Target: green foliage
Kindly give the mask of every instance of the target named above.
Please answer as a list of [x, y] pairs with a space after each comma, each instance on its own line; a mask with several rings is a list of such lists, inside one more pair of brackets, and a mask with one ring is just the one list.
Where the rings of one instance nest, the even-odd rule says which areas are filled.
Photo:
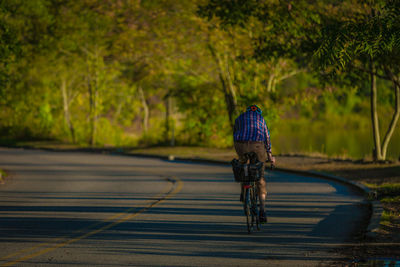
[[379, 199], [380, 198], [389, 197], [395, 197], [400, 195], [400, 184], [384, 184], [382, 185], [377, 186], [373, 189], [376, 189], [378, 194]]
[[4, 97], [3, 92], [3, 87], [8, 81], [10, 73], [10, 69], [9, 65], [15, 60], [18, 55], [20, 51], [20, 47], [17, 39], [16, 38], [16, 34], [15, 30], [12, 25], [9, 21], [8, 16], [8, 8], [4, 1], [0, 5], [0, 82], [3, 86], [0, 87], [0, 97], [2, 98]]
[[53, 122], [53, 118], [50, 105], [47, 103], [43, 103], [39, 108], [39, 112], [38, 112], [40, 124], [41, 124], [41, 129], [45, 132], [49, 132], [51, 129]]
[[255, 12], [259, 5], [256, 0], [210, 0], [207, 4], [199, 7], [198, 13], [200, 16], [208, 18], [210, 20], [215, 16], [223, 19], [222, 24], [224, 26], [228, 26], [237, 25], [244, 26], [248, 23], [249, 19]]
[[[220, 92], [214, 89], [219, 85], [210, 83], [205, 83], [193, 76], [176, 76], [176, 88], [172, 94], [177, 100], [177, 107], [180, 112], [185, 112], [185, 116], [182, 121], [183, 125], [181, 130], [178, 134], [178, 138], [182, 144], [191, 144], [215, 145], [218, 147], [226, 146], [226, 137], [231, 134], [229, 125], [226, 119], [227, 115], [224, 107], [223, 96]], [[211, 96], [209, 91], [215, 91]]]
[[383, 203], [399, 202], [400, 202], [400, 191], [397, 196], [391, 197], [385, 197], [379, 200]]
[[[398, 213], [391, 211], [384, 210], [381, 217], [381, 224], [385, 225], [389, 225], [389, 227], [391, 223], [396, 221], [398, 219], [399, 215]], [[377, 264], [382, 264], [382, 262], [377, 262]]]
[[385, 4], [378, 2], [360, 10], [348, 10], [344, 18], [333, 19], [322, 28], [322, 36], [323, 41], [315, 54], [319, 59], [319, 62], [323, 68], [330, 66], [334, 66], [338, 68], [345, 68], [349, 63], [355, 59], [363, 60], [371, 58], [384, 58], [384, 64], [390, 63], [390, 60], [385, 60], [387, 56], [392, 57], [396, 50], [398, 51], [400, 47], [400, 25], [399, 21], [400, 17], [399, 6], [398, 1], [386, 1]]
[[[53, 138], [83, 145], [138, 145], [167, 144], [173, 134], [176, 144], [202, 145], [224, 147], [232, 145], [231, 117], [235, 117], [249, 105], [255, 103], [261, 106], [273, 137], [274, 150], [286, 152], [299, 147], [298, 143], [306, 143], [299, 150], [328, 152], [339, 143], [347, 143], [337, 133], [333, 138], [322, 138], [323, 124], [354, 116], [360, 123], [349, 123], [351, 128], [364, 127], [368, 111], [369, 84], [361, 67], [368, 60], [367, 55], [374, 55], [380, 63], [379, 74], [383, 75], [385, 61], [397, 74], [398, 50], [398, 1], [386, 1], [376, 5], [377, 15], [370, 20], [366, 14], [367, 5], [361, 5], [355, 0], [332, 4], [326, 1], [245, 1], [241, 0], [205, 1], [113, 1], [91, 0], [74, 1], [54, 0], [10, 0], [0, 2], [0, 132], [3, 139], [46, 139]], [[390, 88], [391, 84], [380, 79], [379, 103], [383, 105], [381, 113], [392, 111], [394, 98]], [[301, 122], [315, 132], [316, 143], [308, 142], [310, 132], [304, 131], [300, 137], [295, 137], [302, 128], [297, 122]], [[285, 134], [293, 141], [280, 140]], [[369, 23], [362, 24], [363, 19]]]
[[327, 90], [321, 95], [322, 99], [321, 106], [321, 110], [327, 117], [337, 115], [341, 116], [355, 112], [355, 109], [360, 102], [361, 104], [361, 98], [357, 94], [357, 88], [345, 89], [336, 89], [332, 88], [331, 90]]
[[[343, 88], [364, 88], [369, 85], [373, 90], [371, 105], [372, 112], [375, 149], [374, 156], [378, 159], [385, 159], [387, 146], [392, 136], [398, 120], [400, 109], [399, 105], [400, 71], [399, 64], [400, 16], [399, 1], [395, 0], [387, 1], [367, 1], [350, 0], [337, 3], [333, 3], [325, 1], [297, 1], [293, 3], [284, 1], [264, 1], [252, 2], [248, 5], [240, 4], [240, 1], [210, 1], [199, 9], [201, 14], [211, 20], [215, 17], [222, 21], [221, 25], [239, 25], [243, 28], [252, 29], [252, 23], [254, 19], [262, 27], [252, 38], [255, 45], [254, 50], [254, 57], [262, 62], [267, 63], [272, 59], [291, 58], [302, 67], [307, 68], [319, 73], [322, 82], [331, 83]], [[375, 98], [376, 93], [375, 77], [390, 80], [395, 91], [394, 112], [381, 146]], [[341, 107], [336, 113], [348, 113], [357, 103], [355, 96], [348, 95], [345, 101], [333, 101], [328, 93], [321, 96], [322, 107], [329, 113], [333, 113], [333, 108], [338, 103]], [[311, 110], [308, 103], [302, 103], [301, 110], [306, 112], [301, 115], [311, 117]], [[230, 11], [236, 16], [231, 16]]]

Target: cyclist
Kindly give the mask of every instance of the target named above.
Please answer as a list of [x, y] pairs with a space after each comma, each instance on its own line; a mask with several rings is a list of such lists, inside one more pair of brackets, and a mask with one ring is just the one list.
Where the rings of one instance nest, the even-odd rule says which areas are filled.
[[[252, 152], [256, 153], [259, 161], [265, 162], [267, 158], [271, 162], [271, 166], [275, 165], [275, 159], [272, 155], [271, 150], [270, 136], [268, 128], [262, 114], [262, 110], [256, 105], [250, 105], [246, 111], [238, 116], [235, 121], [233, 137], [234, 137], [234, 147], [239, 157], [239, 161], [243, 164], [247, 162], [247, 158], [245, 157], [245, 153]], [[264, 172], [265, 166], [263, 166], [261, 179], [257, 184], [259, 194], [260, 206], [260, 222], [264, 223], [267, 222], [265, 211], [265, 201], [267, 192], [266, 187], [266, 183], [264, 177]], [[243, 191], [241, 197], [241, 201], [243, 201]]]

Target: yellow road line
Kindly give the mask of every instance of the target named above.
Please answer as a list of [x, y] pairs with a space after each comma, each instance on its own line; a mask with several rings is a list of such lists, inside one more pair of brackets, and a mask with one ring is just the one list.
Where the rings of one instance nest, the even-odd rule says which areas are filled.
[[[102, 221], [89, 226], [78, 230], [74, 231], [74, 234], [77, 234], [86, 231], [99, 225], [113, 220], [126, 214], [129, 213], [134, 210], [138, 208], [137, 207], [133, 207], [128, 209], [123, 212], [114, 215], [110, 217], [105, 219]], [[18, 255], [46, 246], [50, 245], [49, 241], [26, 249], [23, 249], [8, 255], [1, 258], [0, 257], [0, 261], [17, 256]], [[153, 197], [151, 198], [158, 198], [163, 195], [167, 193], [171, 190], [172, 187], [168, 186], [167, 186], [165, 191], [165, 188], [164, 190]], [[55, 239], [51, 242], [52, 244], [56, 243], [61, 240], [66, 239], [71, 236], [65, 236]], [[146, 201], [147, 204], [149, 202], [152, 203], [152, 200], [148, 200], [150, 201]], [[169, 181], [168, 177], [166, 180]]]
[[[161, 203], [170, 198], [176, 194], [183, 188], [183, 182], [179, 178], [175, 177], [171, 179], [176, 183], [175, 188], [168, 191], [165, 196], [153, 202], [148, 206], [134, 213], [128, 213], [137, 208], [132, 208], [122, 213], [113, 216], [107, 219], [106, 222], [119, 217], [125, 214], [125, 216], [116, 221], [113, 222], [98, 229], [89, 232], [75, 238], [70, 239], [64, 242], [56, 244], [50, 247], [43, 249], [39, 251], [25, 256], [13, 261], [11, 261], [1, 265], [2, 266], [10, 266], [15, 264], [41, 255], [75, 242], [93, 235], [108, 229], [116, 225], [124, 222], [137, 216], [155, 206]], [[0, 260], [12, 257], [47, 245], [51, 245], [49, 243], [45, 243], [28, 249], [22, 250], [16, 253], [4, 257]], [[154, 197], [157, 198], [164, 193], [159, 193]], [[55, 239], [58, 241], [66, 237]], [[104, 222], [94, 224], [97, 225]]]

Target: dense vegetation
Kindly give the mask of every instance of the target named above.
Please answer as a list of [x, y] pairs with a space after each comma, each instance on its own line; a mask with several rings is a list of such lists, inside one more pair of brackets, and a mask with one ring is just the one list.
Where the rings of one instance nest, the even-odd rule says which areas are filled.
[[[84, 0], [78, 1], [56, 0], [9, 0], [0, 2], [0, 132], [2, 140], [17, 140], [54, 139], [85, 145], [122, 145], [182, 144], [226, 147], [232, 145], [231, 135], [233, 119], [248, 105], [256, 103], [263, 107], [272, 133], [275, 152], [317, 152], [334, 155], [369, 156], [375, 146], [375, 159], [385, 159], [387, 147], [389, 157], [397, 158], [400, 152], [399, 113], [399, 22], [399, 1], [294, 1], [196, 1]], [[371, 103], [378, 107], [370, 125]], [[376, 134], [381, 132], [387, 137], [381, 142]]]

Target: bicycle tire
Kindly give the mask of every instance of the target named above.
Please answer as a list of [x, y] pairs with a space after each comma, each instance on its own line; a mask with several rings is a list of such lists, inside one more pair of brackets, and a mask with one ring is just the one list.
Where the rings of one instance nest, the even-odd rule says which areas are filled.
[[256, 220], [256, 227], [258, 231], [260, 231], [260, 227], [261, 225], [259, 216], [258, 199], [259, 198], [258, 193], [258, 191], [255, 187], [254, 190], [254, 199], [253, 203], [254, 207], [254, 211]]
[[254, 223], [255, 225], [257, 230], [260, 230], [260, 226], [258, 213], [257, 200], [257, 191], [255, 185], [253, 185], [253, 186], [251, 189], [251, 204], [252, 222], [252, 226], [254, 229]]
[[245, 193], [244, 208], [244, 212], [246, 217], [247, 229], [249, 234], [251, 233], [252, 229], [252, 224], [251, 222], [252, 218], [251, 205], [250, 190], [247, 188], [246, 188], [244, 193]]

